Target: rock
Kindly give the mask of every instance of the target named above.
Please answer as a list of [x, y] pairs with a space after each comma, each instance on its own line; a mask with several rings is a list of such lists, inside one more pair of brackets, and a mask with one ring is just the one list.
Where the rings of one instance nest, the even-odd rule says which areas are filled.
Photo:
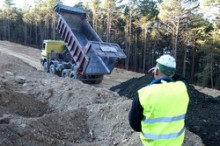
[[16, 80], [18, 84], [24, 84], [26, 81], [25, 77], [21, 76], [18, 76], [14, 79]]
[[0, 118], [0, 124], [9, 124], [10, 121], [9, 116], [4, 116]]
[[5, 75], [10, 76], [14, 76], [14, 73], [7, 71], [6, 70]]

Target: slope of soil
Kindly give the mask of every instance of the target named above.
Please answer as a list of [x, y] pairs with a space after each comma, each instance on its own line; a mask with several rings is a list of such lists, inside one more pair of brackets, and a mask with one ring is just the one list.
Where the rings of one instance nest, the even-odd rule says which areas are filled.
[[[40, 62], [41, 54], [41, 50], [14, 43], [6, 41], [0, 41], [0, 51], [6, 54], [11, 55], [15, 57], [20, 59], [26, 63], [34, 67], [38, 70], [43, 70], [43, 68]], [[118, 85], [118, 84], [134, 77], [140, 77], [144, 75], [144, 74], [132, 72], [117, 68], [114, 68], [111, 74], [107, 75], [105, 75], [103, 80], [102, 83], [93, 85], [93, 86], [97, 87], [106, 88], [108, 89], [113, 86]]]
[[[58, 145], [56, 146], [64, 145], [97, 146], [101, 145], [108, 146], [117, 145], [124, 146], [122, 145], [130, 146], [141, 145], [139, 138], [139, 133], [135, 132], [129, 127], [128, 120], [128, 114], [132, 101], [125, 97], [121, 97], [116, 93], [103, 88], [97, 88], [83, 83], [77, 80], [62, 79], [56, 76], [52, 76], [36, 69], [16, 58], [0, 53], [0, 131], [0, 145], [6, 145], [11, 146], [18, 145], [35, 145], [39, 146], [44, 145], [50, 146]], [[200, 138], [187, 130], [184, 145], [189, 146], [197, 145], [199, 146], [203, 145]]]
[[[214, 98], [211, 96], [205, 94], [198, 91], [192, 86], [190, 86], [188, 92], [189, 92], [190, 100], [187, 114], [186, 119], [186, 127], [191, 131], [199, 135], [207, 146], [210, 146], [219, 145], [220, 124], [220, 98]], [[127, 98], [132, 98], [136, 96], [138, 90], [143, 87], [150, 83], [153, 79], [153, 75], [148, 75], [138, 78], [134, 78], [111, 88], [110, 90], [115, 91], [119, 93], [119, 95], [129, 97]]]

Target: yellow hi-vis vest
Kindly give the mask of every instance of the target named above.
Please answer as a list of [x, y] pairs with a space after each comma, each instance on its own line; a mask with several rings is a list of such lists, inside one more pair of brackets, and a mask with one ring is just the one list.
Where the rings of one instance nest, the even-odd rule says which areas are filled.
[[181, 146], [183, 142], [185, 133], [184, 126], [184, 121], [189, 101], [189, 97], [187, 91], [186, 85], [181, 81], [176, 82], [171, 82], [163, 84], [154, 84], [143, 88], [138, 91], [140, 103], [143, 108], [143, 115], [144, 117], [141, 123], [142, 132], [140, 133], [140, 137], [144, 146]]

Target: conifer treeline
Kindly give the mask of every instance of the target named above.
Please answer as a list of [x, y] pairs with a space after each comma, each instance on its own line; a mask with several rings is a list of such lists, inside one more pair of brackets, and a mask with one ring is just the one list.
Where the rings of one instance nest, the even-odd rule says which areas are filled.
[[[139, 72], [144, 72], [155, 65], [155, 59], [163, 54], [170, 53], [177, 59], [177, 71], [185, 76], [191, 82], [214, 88], [220, 88], [220, 35], [219, 8], [220, 2], [217, 0], [204, 0], [200, 3], [194, 0], [130, 0], [126, 3], [121, 0], [91, 0], [86, 3], [80, 2], [74, 6], [81, 8], [87, 11], [87, 19], [102, 39], [104, 41], [118, 43], [124, 50], [127, 55], [127, 59], [118, 62], [127, 69]], [[4, 5], [0, 12], [0, 40], [9, 40], [19, 42], [28, 45], [35, 45], [39, 47], [44, 39], [62, 39], [56, 29], [57, 15], [52, 8], [58, 3], [62, 3], [62, 0], [36, 0], [34, 6], [30, 6], [26, 5], [22, 8], [16, 8], [13, 4], [13, 0], [4, 0]], [[208, 13], [210, 9], [215, 10], [214, 13]], [[205, 19], [204, 14], [207, 15]]]

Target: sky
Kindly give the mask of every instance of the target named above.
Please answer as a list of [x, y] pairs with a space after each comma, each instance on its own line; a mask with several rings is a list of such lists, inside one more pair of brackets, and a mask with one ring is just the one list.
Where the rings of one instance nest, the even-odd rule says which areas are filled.
[[[35, 4], [34, 3], [34, 0], [13, 0], [13, 2], [17, 8], [22, 8], [24, 4], [31, 5]], [[80, 2], [87, 1], [89, 0], [62, 0], [64, 4], [64, 5], [73, 6], [77, 3]], [[5, 0], [0, 0], [0, 8], [2, 8], [3, 2]], [[201, 2], [204, 0], [199, 0]], [[123, 0], [126, 1], [128, 0]]]
[[[21, 7], [25, 4], [32, 5], [34, 4], [34, 0], [13, 0], [13, 2], [17, 8], [23, 8]], [[84, 0], [62, 0], [64, 4], [64, 5], [73, 6], [77, 3], [81, 1], [81, 2]], [[3, 2], [5, 0], [0, 0], [0, 8], [2, 8]]]
[[[13, 2], [17, 8], [21, 8], [24, 7], [22, 6], [26, 4], [28, 5], [32, 5], [33, 7], [34, 3], [35, 0], [13, 0]], [[89, 0], [62, 0], [64, 4], [64, 5], [73, 6], [77, 3], [80, 2], [84, 2]], [[202, 13], [205, 15], [207, 14], [207, 16], [209, 12], [210, 14], [210, 12], [219, 14], [220, 13], [218, 8], [214, 8], [214, 9], [211, 10], [213, 11], [208, 10], [205, 12]], [[0, 8], [2, 8], [3, 2], [5, 0], [0, 0]], [[125, 3], [129, 0], [124, 0], [124, 4]], [[202, 3], [204, 0], [198, 0]]]

